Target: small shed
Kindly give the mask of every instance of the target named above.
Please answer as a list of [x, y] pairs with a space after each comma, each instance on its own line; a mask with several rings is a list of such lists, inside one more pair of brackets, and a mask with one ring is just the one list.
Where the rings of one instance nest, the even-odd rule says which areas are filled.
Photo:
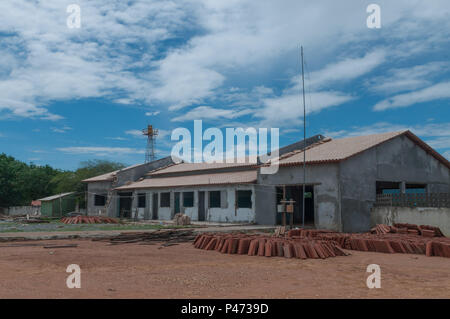
[[41, 202], [41, 215], [49, 217], [58, 217], [65, 216], [69, 213], [75, 211], [76, 205], [76, 197], [74, 196], [75, 192], [69, 192], [50, 196], [45, 198], [39, 199]]

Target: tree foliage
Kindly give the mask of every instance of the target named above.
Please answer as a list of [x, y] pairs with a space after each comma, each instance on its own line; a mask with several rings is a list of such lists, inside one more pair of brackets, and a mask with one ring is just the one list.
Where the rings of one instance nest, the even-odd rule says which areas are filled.
[[0, 207], [30, 205], [30, 201], [60, 193], [69, 192], [77, 192], [80, 199], [84, 198], [85, 185], [82, 180], [121, 169], [125, 164], [102, 160], [92, 160], [80, 163], [80, 167], [74, 171], [66, 171], [55, 169], [48, 165], [43, 166], [39, 166], [32, 163], [28, 164], [19, 161], [12, 157], [5, 154], [0, 154]]

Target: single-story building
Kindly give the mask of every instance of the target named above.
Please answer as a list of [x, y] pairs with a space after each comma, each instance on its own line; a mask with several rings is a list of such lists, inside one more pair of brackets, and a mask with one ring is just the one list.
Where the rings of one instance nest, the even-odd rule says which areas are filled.
[[304, 151], [302, 141], [280, 149], [280, 156], [271, 163], [280, 165], [276, 174], [261, 174], [261, 164], [240, 163], [226, 164], [184, 163], [163, 165], [147, 172], [135, 181], [126, 183], [113, 189], [111, 195], [115, 202], [115, 208], [107, 211], [113, 217], [133, 217], [147, 219], [172, 219], [177, 212], [182, 212], [190, 216], [192, 220], [202, 220], [218, 222], [251, 222], [274, 225], [282, 222], [277, 207], [283, 196], [294, 201], [294, 223], [302, 224], [303, 170], [303, 158], [306, 157], [305, 223], [315, 227], [349, 232], [366, 231], [371, 227], [370, 211], [376, 200], [376, 195], [396, 190], [403, 193], [408, 192], [450, 193], [450, 162], [410, 131], [402, 131], [335, 139], [319, 136], [309, 139]]
[[[136, 181], [150, 171], [155, 169], [173, 164], [171, 157], [166, 157], [152, 162], [130, 166], [122, 169], [83, 180], [86, 185], [87, 215], [100, 215], [117, 217], [118, 203], [114, 198], [113, 191], [114, 188]], [[131, 217], [131, 211], [124, 211], [123, 217]]]
[[41, 215], [48, 217], [61, 217], [66, 215], [71, 212], [75, 211], [76, 207], [76, 198], [74, 192], [69, 192], [50, 196], [45, 198], [39, 199], [41, 203]]

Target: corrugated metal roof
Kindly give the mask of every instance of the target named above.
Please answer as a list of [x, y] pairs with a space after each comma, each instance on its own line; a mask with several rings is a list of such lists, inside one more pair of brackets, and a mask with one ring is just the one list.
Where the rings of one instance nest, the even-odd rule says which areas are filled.
[[109, 181], [113, 180], [114, 177], [119, 170], [112, 172], [97, 176], [83, 180], [81, 181], [84, 182], [94, 182], [105, 181]]
[[70, 192], [66, 193], [63, 193], [50, 196], [45, 198], [39, 199], [39, 201], [49, 201], [60, 198], [60, 197], [64, 197], [75, 193], [76, 192]]
[[257, 169], [253, 170], [250, 170], [235, 172], [204, 174], [170, 177], [151, 177], [138, 182], [116, 188], [116, 190], [123, 190], [143, 188], [158, 188], [173, 187], [192, 186], [213, 185], [242, 184], [255, 183], [257, 179]]
[[81, 181], [84, 182], [94, 182], [105, 181], [109, 181], [113, 180], [114, 176], [119, 172], [134, 168], [143, 165], [147, 164], [146, 163], [142, 163], [140, 164], [136, 164], [126, 167], [122, 169], [100, 175], [83, 180]]
[[173, 173], [188, 172], [207, 170], [220, 169], [228, 168], [245, 167], [257, 166], [256, 157], [253, 163], [247, 161], [246, 163], [187, 163], [182, 163], [176, 164], [163, 168], [152, 171], [145, 175], [152, 175], [152, 176], [156, 175]]
[[[429, 153], [448, 167], [450, 167], [450, 162], [408, 130], [404, 131], [392, 132], [363, 136], [351, 137], [339, 139], [325, 139], [317, 143], [306, 149], [306, 163], [314, 164], [315, 163], [338, 162], [346, 159], [394, 138], [401, 135], [406, 135]], [[285, 166], [303, 164], [303, 159], [304, 155], [303, 151], [298, 151], [296, 152], [289, 153], [279, 158], [279, 166]]]

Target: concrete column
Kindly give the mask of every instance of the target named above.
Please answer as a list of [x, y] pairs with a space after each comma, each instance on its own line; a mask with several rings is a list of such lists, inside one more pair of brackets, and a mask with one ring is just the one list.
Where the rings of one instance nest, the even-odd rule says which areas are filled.
[[406, 192], [406, 184], [403, 180], [400, 184], [399, 189], [400, 187], [400, 192], [403, 194], [407, 193]]
[[134, 219], [137, 215], [137, 204], [138, 202], [137, 197], [137, 193], [135, 189], [132, 194], [132, 198], [131, 213], [131, 218]]

